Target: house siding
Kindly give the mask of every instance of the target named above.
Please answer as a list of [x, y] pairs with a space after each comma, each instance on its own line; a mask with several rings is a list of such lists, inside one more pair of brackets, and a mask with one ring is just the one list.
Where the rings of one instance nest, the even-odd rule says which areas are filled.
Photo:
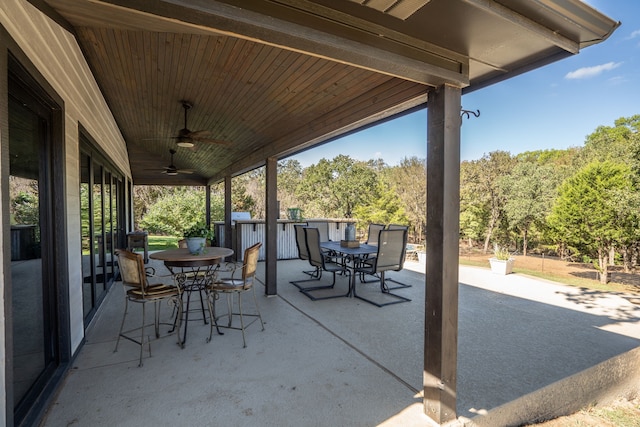
[[[5, 56], [7, 46], [17, 45], [31, 63], [45, 79], [49, 85], [63, 101], [64, 123], [65, 178], [66, 238], [69, 283], [60, 285], [69, 292], [69, 332], [72, 354], [76, 353], [84, 338], [84, 320], [82, 290], [79, 179], [79, 124], [83, 127], [109, 159], [127, 178], [131, 179], [127, 148], [118, 127], [73, 35], [25, 0], [4, 0], [0, 6], [0, 24], [12, 39], [11, 43], [0, 41]], [[7, 350], [3, 345], [0, 349], [0, 383], [7, 384], [6, 364]], [[5, 303], [0, 304], [0, 340], [6, 343], [5, 324]], [[0, 273], [0, 299], [4, 294], [5, 280], [9, 263], [4, 261]], [[7, 391], [3, 386], [0, 390], [0, 414], [13, 409], [6, 407]], [[6, 109], [1, 109], [0, 122], [7, 124]], [[8, 148], [8, 140], [1, 133], [3, 151]], [[10, 245], [4, 244], [0, 250], [4, 259]], [[6, 83], [0, 86], [2, 92], [0, 99], [6, 99]], [[6, 57], [0, 63], [6, 68]], [[8, 170], [4, 169], [2, 175], [4, 180]], [[9, 208], [3, 208], [3, 215], [7, 214]], [[9, 224], [8, 219], [3, 219], [3, 224]], [[6, 76], [6, 69], [2, 74]]]

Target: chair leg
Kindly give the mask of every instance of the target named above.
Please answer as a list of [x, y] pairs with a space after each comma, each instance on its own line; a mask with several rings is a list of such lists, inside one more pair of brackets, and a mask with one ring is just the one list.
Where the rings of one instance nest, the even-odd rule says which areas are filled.
[[115, 349], [114, 347], [114, 352], [117, 352], [118, 347], [120, 338], [122, 336], [122, 332], [124, 327], [125, 321], [127, 315], [128, 309], [128, 300], [129, 299], [125, 298], [125, 308], [121, 324], [116, 342]]
[[158, 306], [158, 302], [154, 300], [154, 322], [156, 339], [160, 337], [159, 327], [160, 323], [160, 310]]
[[[322, 278], [322, 269], [316, 268], [313, 274], [309, 275], [313, 278], [303, 280], [291, 281], [290, 283], [297, 287], [301, 291], [319, 289], [328, 289], [334, 286], [333, 285], [313, 286], [301, 286], [300, 283], [319, 282]], [[334, 282], [335, 284], [335, 279]]]
[[256, 309], [257, 315], [259, 319], [261, 324], [262, 330], [263, 331], [265, 330], [263, 320], [261, 316], [255, 292], [255, 287], [252, 288], [254, 302]]
[[303, 274], [304, 273], [308, 275], [312, 277], [310, 278], [317, 278], [319, 273], [322, 271], [318, 268], [313, 269], [315, 270], [303, 270]]
[[388, 295], [395, 298], [395, 300], [383, 303], [380, 303], [358, 295], [354, 285], [353, 295], [354, 297], [374, 305], [378, 307], [383, 307], [389, 305], [405, 302], [410, 302], [411, 299], [390, 292], [385, 283], [385, 272], [383, 271], [379, 273], [380, 290], [384, 295]]
[[207, 291], [207, 301], [209, 310], [210, 318], [210, 333], [208, 338], [205, 342], [210, 342], [212, 338], [213, 331], [214, 325], [219, 335], [224, 335], [219, 329], [216, 317], [215, 304], [215, 300], [218, 298], [218, 294], [215, 292], [211, 292]]
[[387, 291], [392, 290], [412, 287], [412, 285], [406, 284], [398, 281], [394, 279], [386, 279], [386, 282], [392, 282], [397, 284], [397, 286], [389, 287], [385, 285], [385, 287]]
[[243, 314], [242, 309], [242, 297], [240, 293], [238, 293], [238, 302], [240, 321], [240, 328], [242, 333], [243, 343], [243, 348], [246, 348], [245, 330]]
[[[216, 316], [215, 311], [215, 300], [210, 297], [207, 298], [211, 315], [210, 335], [207, 342], [210, 342], [213, 332], [214, 325], [218, 331], [218, 334], [223, 335], [218, 328], [225, 328], [237, 330], [241, 330], [243, 341], [243, 348], [247, 347], [245, 334], [245, 330], [256, 321], [260, 320], [262, 331], [265, 330], [263, 320], [260, 313], [256, 295], [255, 294], [255, 288], [252, 288], [256, 313], [245, 314], [243, 309], [242, 294], [244, 292], [231, 291], [233, 292], [221, 292], [227, 294], [227, 313], [220, 316], [221, 317], [228, 316], [228, 322], [226, 324], [218, 324], [219, 317]], [[233, 326], [233, 315], [239, 316], [240, 326]], [[237, 312], [234, 312], [234, 294], [237, 294], [238, 302], [237, 301], [238, 307]], [[245, 316], [255, 317], [255, 319], [247, 323], [245, 321]]]
[[201, 304], [201, 308], [204, 322], [204, 324], [207, 324], [207, 321], [205, 313], [205, 309], [203, 300], [202, 295], [202, 289], [199, 289], [199, 295]]
[[349, 284], [347, 293], [345, 294], [331, 295], [327, 296], [319, 297], [314, 296], [311, 292], [326, 289], [333, 289], [336, 282], [336, 272], [332, 271], [333, 279], [331, 285], [324, 286], [310, 287], [302, 289], [301, 288], [301, 292], [309, 298], [314, 301], [328, 299], [344, 297], [348, 297], [351, 292], [350, 286], [351, 280], [351, 274], [348, 269], [343, 271], [347, 273], [348, 277], [347, 279]]
[[[143, 367], [143, 356], [144, 340], [145, 318], [146, 304], [142, 303], [142, 324], [141, 331], [140, 350], [140, 354], [139, 367]], [[151, 346], [150, 339], [148, 343], [149, 345], [149, 351], [151, 357]]]
[[177, 317], [175, 321], [174, 322], [174, 329], [175, 327], [175, 323], [177, 320], [177, 342], [183, 349], [184, 347], [184, 343], [182, 342], [180, 332], [182, 316], [182, 302], [181, 297], [176, 297], [174, 301], [174, 307], [173, 312], [177, 311]]
[[227, 293], [227, 298], [228, 318], [228, 325], [229, 329], [232, 325], [233, 307], [233, 293]]

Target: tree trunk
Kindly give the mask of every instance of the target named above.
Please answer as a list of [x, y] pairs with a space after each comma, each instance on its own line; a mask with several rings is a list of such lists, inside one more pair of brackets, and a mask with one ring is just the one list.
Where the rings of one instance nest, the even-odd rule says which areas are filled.
[[609, 254], [608, 265], [613, 266], [615, 265], [615, 247], [612, 245], [609, 249]]
[[523, 236], [523, 256], [527, 256], [528, 235], [528, 230], [526, 229], [524, 229]]
[[497, 221], [497, 219], [492, 216], [490, 223], [488, 227], [487, 234], [485, 238], [484, 247], [484, 251], [485, 255], [488, 252], [489, 248], [490, 238], [491, 240], [493, 230]]
[[598, 254], [599, 270], [598, 268], [599, 276], [599, 280], [601, 284], [608, 284], [608, 255], [605, 249], [598, 249]]
[[631, 263], [630, 250], [629, 246], [625, 245], [621, 250], [623, 259], [623, 264], [624, 272], [626, 273], [630, 273], [632, 269]]

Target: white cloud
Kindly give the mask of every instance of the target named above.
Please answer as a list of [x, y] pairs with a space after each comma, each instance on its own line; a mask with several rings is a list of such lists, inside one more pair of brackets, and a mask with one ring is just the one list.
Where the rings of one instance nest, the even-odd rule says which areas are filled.
[[623, 63], [619, 62], [617, 63], [611, 62], [608, 63], [591, 67], [584, 67], [568, 73], [565, 76], [566, 79], [577, 79], [588, 78], [596, 76], [606, 71], [610, 71], [618, 67]]
[[624, 84], [628, 81], [627, 80], [625, 77], [621, 76], [617, 76], [609, 79], [608, 82], [609, 83], [612, 85], [617, 85]]
[[640, 37], [640, 30], [636, 30], [632, 32], [628, 38], [628, 39], [632, 39], [638, 37]]

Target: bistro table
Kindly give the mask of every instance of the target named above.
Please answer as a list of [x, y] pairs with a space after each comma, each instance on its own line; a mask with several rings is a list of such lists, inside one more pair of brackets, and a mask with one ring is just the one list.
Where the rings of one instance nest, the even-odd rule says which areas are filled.
[[351, 261], [350, 270], [351, 268], [351, 274], [348, 296], [355, 296], [355, 269], [357, 266], [357, 262], [362, 260], [369, 256], [377, 253], [378, 247], [374, 245], [361, 244], [357, 247], [352, 247], [342, 246], [340, 242], [336, 241], [326, 241], [320, 243], [321, 249], [331, 252], [339, 253]]
[[[189, 320], [189, 309], [191, 293], [195, 291], [199, 293], [203, 319], [204, 323], [207, 324], [204, 303], [202, 299], [202, 292], [205, 288], [208, 282], [215, 279], [216, 270], [221, 260], [234, 254], [233, 250], [222, 247], [205, 247], [203, 254], [191, 254], [188, 248], [170, 249], [152, 253], [148, 256], [153, 259], [162, 260], [164, 264], [175, 277], [179, 285], [187, 295], [186, 310], [183, 310], [184, 316], [184, 327], [183, 340], [180, 346], [184, 347], [187, 335], [187, 328]], [[174, 269], [180, 269], [180, 271], [174, 271]]]

